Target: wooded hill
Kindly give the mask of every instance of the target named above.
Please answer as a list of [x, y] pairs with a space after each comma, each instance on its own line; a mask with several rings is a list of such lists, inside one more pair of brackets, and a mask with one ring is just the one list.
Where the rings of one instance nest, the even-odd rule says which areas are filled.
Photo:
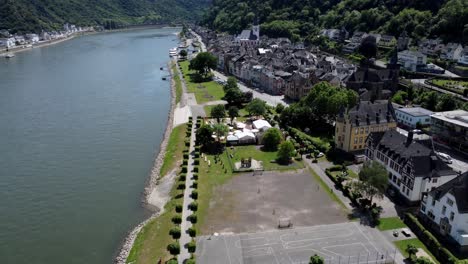
[[382, 33], [398, 36], [405, 29], [413, 38], [418, 39], [425, 37], [440, 37], [445, 41], [454, 41], [468, 43], [468, 0], [462, 0], [214, 0], [212, 6], [203, 19], [203, 23], [215, 29], [232, 33], [237, 33], [248, 26], [258, 17], [263, 33], [271, 37], [288, 37], [294, 40], [305, 39], [310, 39], [317, 35], [321, 28], [338, 28], [345, 27], [349, 32], [360, 31]]
[[211, 1], [209, 0], [0, 0], [0, 29], [9, 29], [12, 33], [21, 32], [39, 32], [43, 29], [45, 30], [62, 29], [64, 23], [70, 23], [79, 26], [110, 25], [117, 26], [140, 24], [149, 24], [179, 22], [194, 19], [201, 15], [202, 11]]

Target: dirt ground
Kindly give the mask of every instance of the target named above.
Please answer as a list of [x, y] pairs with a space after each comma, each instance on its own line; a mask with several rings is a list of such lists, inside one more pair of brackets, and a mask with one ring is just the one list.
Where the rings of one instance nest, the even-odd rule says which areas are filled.
[[347, 222], [347, 215], [323, 190], [307, 170], [298, 170], [296, 171], [281, 172], [271, 171], [265, 172], [261, 175], [250, 173], [237, 175], [225, 184], [215, 189], [208, 214], [201, 229], [203, 234], [222, 233], [258, 232], [276, 229], [280, 218], [289, 218], [295, 227]]

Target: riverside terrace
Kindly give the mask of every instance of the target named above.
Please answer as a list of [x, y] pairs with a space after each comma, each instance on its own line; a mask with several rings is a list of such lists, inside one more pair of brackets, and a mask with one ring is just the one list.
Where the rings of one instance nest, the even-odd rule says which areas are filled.
[[337, 224], [279, 230], [252, 234], [226, 234], [198, 237], [197, 242], [198, 246], [196, 254], [198, 263], [211, 263], [244, 264], [250, 263], [263, 264], [288, 264], [309, 263], [310, 256], [317, 254], [324, 257], [325, 263], [335, 264], [344, 263], [352, 264], [361, 263], [394, 263], [395, 258], [398, 264], [400, 256], [396, 248], [387, 241], [377, 230], [354, 223]]

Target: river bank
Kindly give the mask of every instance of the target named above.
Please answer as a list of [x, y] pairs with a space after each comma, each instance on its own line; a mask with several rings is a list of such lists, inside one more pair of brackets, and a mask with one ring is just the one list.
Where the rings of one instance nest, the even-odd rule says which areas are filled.
[[[171, 76], [171, 82], [170, 86], [171, 90], [171, 105], [167, 121], [165, 133], [154, 161], [152, 169], [146, 183], [146, 186], [143, 192], [142, 201], [143, 205], [149, 209], [156, 211], [150, 217], [142, 222], [130, 231], [124, 240], [118, 254], [115, 258], [114, 263], [119, 264], [125, 264], [128, 257], [138, 235], [144, 226], [162, 214], [164, 210], [164, 206], [169, 199], [170, 191], [175, 178], [175, 173], [169, 173], [173, 176], [161, 180], [160, 170], [163, 164], [166, 151], [173, 126], [174, 114], [176, 103], [176, 90], [173, 71], [168, 62], [167, 67]], [[158, 185], [163, 188], [158, 189]], [[158, 194], [154, 195], [154, 192], [158, 192]], [[154, 197], [157, 196], [156, 202]]]

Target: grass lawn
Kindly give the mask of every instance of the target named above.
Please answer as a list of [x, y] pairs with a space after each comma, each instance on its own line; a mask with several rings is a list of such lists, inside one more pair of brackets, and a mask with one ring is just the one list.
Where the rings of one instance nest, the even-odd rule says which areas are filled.
[[335, 193], [331, 191], [327, 184], [323, 181], [321, 177], [317, 175], [315, 171], [313, 169], [309, 169], [309, 170], [311, 174], [314, 178], [320, 185], [321, 188], [328, 194], [330, 198], [338, 204], [339, 204], [342, 209], [347, 212], [348, 212], [348, 210], [344, 203], [337, 197]]
[[194, 93], [196, 97], [197, 103], [201, 104], [206, 102], [220, 100], [224, 97], [224, 93], [222, 85], [219, 84], [213, 81], [206, 82], [196, 83], [192, 81], [192, 76], [194, 72], [188, 69], [189, 65], [189, 61], [184, 61], [179, 63], [180, 67], [181, 65], [183, 75], [186, 82], [187, 88], [189, 93]]
[[161, 166], [160, 173], [161, 177], [163, 177], [176, 166], [177, 161], [182, 161], [182, 152], [184, 148], [184, 143], [186, 127], [186, 124], [183, 124], [176, 127], [172, 130], [166, 150], [163, 165]]
[[402, 240], [393, 242], [402, 254], [404, 257], [408, 258], [409, 255], [408, 254], [406, 251], [407, 245], [412, 244], [418, 248], [421, 248], [425, 250], [423, 251], [426, 251], [436, 263], [439, 263], [435, 257], [432, 254], [421, 241], [417, 238], [413, 238], [413, 239]]
[[210, 159], [211, 166], [207, 166], [209, 165], [201, 158], [201, 160], [199, 168], [198, 191], [199, 194], [198, 203], [199, 204], [197, 213], [198, 221], [195, 227], [197, 230], [197, 234], [200, 234], [200, 227], [203, 226], [204, 221], [205, 217], [209, 210], [210, 202], [215, 187], [223, 184], [233, 176], [232, 169], [225, 153], [218, 155], [222, 162], [215, 163], [215, 157], [212, 155], [207, 155], [209, 161]]
[[264, 170], [282, 170], [299, 169], [304, 168], [303, 162], [299, 161], [294, 161], [294, 163], [288, 166], [277, 164], [279, 163], [274, 163], [270, 162], [277, 159], [277, 152], [268, 152], [258, 149], [258, 146], [252, 145], [247, 146], [240, 146], [234, 147], [234, 151], [229, 148], [227, 150], [234, 156], [232, 159], [233, 163], [238, 162], [243, 158], [247, 158], [251, 157], [258, 161], [262, 161], [263, 163]]
[[434, 79], [430, 81], [436, 85], [447, 88], [447, 89], [452, 90], [456, 92], [463, 92], [463, 89], [468, 88], [468, 81], [458, 81], [448, 80], [438, 79]]
[[[359, 178], [357, 174], [353, 171], [349, 169], [346, 171], [348, 172], [348, 176], [354, 179], [358, 179]], [[335, 177], [336, 177], [342, 173], [341, 171], [331, 171], [330, 173]]]
[[175, 63], [171, 63], [171, 66], [173, 75], [173, 79], [175, 83], [176, 95], [176, 103], [178, 103], [180, 102], [183, 91], [182, 84], [179, 75], [177, 74], [178, 72]]
[[[172, 217], [175, 213], [175, 205], [178, 203], [182, 203], [182, 199], [174, 199], [174, 198], [168, 202], [165, 207], [165, 212], [155, 219], [145, 225], [138, 235], [127, 259], [126, 263], [157, 263], [161, 257], [164, 263], [172, 257], [168, 252], [166, 248], [168, 244], [175, 242], [169, 234], [169, 231], [174, 225], [171, 220]], [[173, 198], [178, 193], [175, 189], [176, 184], [174, 184], [174, 188], [171, 193]]]
[[[237, 117], [238, 122], [239, 121], [246, 120], [246, 119], [249, 115], [249, 114], [244, 108], [240, 108], [242, 109], [239, 109], [239, 117]], [[216, 105], [206, 105], [205, 107], [204, 105], [205, 114], [206, 112], [207, 116], [210, 116], [211, 109]], [[228, 113], [226, 108], [226, 114]]]
[[390, 217], [388, 218], [381, 218], [378, 226], [377, 227], [378, 229], [382, 231], [396, 229], [403, 228], [407, 227], [405, 223], [398, 217]]

